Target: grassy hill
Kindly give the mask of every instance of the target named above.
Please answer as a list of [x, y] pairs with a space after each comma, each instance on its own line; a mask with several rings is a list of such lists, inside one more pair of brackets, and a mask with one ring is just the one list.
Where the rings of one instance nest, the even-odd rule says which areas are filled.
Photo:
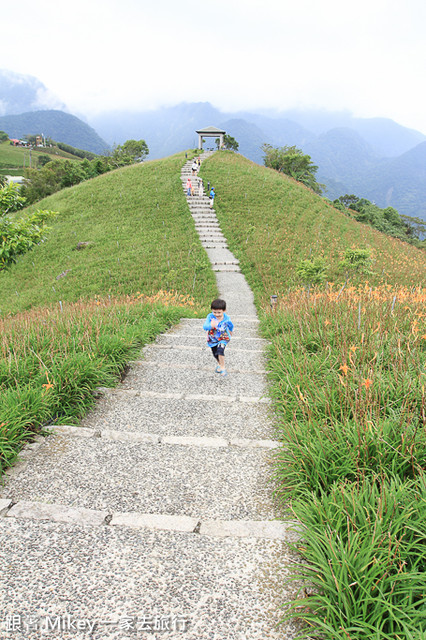
[[[36, 306], [75, 300], [83, 298], [133, 294], [140, 292], [151, 294], [161, 289], [172, 289], [193, 297], [197, 304], [202, 304], [215, 293], [214, 279], [205, 253], [202, 249], [189, 212], [180, 182], [180, 169], [184, 161], [184, 154], [179, 154], [168, 159], [135, 165], [109, 173], [71, 188], [63, 190], [38, 203], [32, 209], [51, 209], [59, 212], [47, 241], [19, 260], [18, 264], [0, 275], [0, 309], [2, 314], [14, 313]], [[85, 249], [77, 250], [78, 242], [90, 243]]]
[[[30, 168], [30, 149], [23, 147], [15, 147], [7, 141], [5, 142], [0, 142], [0, 175], [23, 175], [25, 168]], [[60, 158], [76, 160], [81, 161], [81, 158], [65, 151], [56, 146], [43, 148], [35, 148], [31, 149], [31, 166], [34, 168], [38, 166], [38, 158], [44, 155], [48, 155], [52, 160]]]
[[426, 253], [407, 244], [391, 238], [346, 216], [309, 190], [285, 175], [255, 164], [239, 155], [231, 152], [221, 152], [213, 156], [202, 165], [202, 174], [205, 184], [209, 181], [216, 189], [215, 207], [224, 232], [235, 255], [239, 258], [257, 298], [261, 304], [268, 304], [270, 294], [284, 295], [289, 289], [302, 285], [295, 268], [301, 259], [323, 257], [328, 265], [327, 278], [336, 285], [345, 280], [345, 273], [338, 267], [347, 248], [369, 249], [374, 259], [372, 274], [367, 277], [371, 286], [383, 284], [415, 286], [425, 282], [426, 266]]
[[[202, 167], [203, 178], [216, 188], [215, 205], [223, 228], [257, 297], [264, 336], [269, 339], [268, 364], [277, 435], [284, 444], [275, 457], [275, 495], [281, 502], [284, 513], [301, 524], [304, 538], [298, 549], [305, 562], [293, 571], [304, 587], [296, 600], [285, 604], [285, 617], [306, 621], [306, 636], [325, 640], [408, 639], [425, 636], [424, 595], [426, 586], [424, 520], [426, 516], [426, 454], [425, 379], [426, 325], [425, 252], [390, 238], [347, 217], [292, 180], [228, 152], [213, 155]], [[374, 255], [373, 274], [354, 276], [347, 284], [339, 266], [345, 249], [366, 248]], [[295, 270], [299, 259], [323, 257], [328, 265], [329, 284], [308, 289], [301, 287]], [[269, 306], [269, 295], [279, 294], [274, 312]]]
[[[93, 392], [96, 387], [115, 385], [130, 358], [138, 356], [141, 347], [182, 317], [207, 312], [209, 303], [217, 294], [215, 279], [206, 254], [202, 248], [182, 190], [180, 171], [185, 159], [183, 153], [163, 160], [126, 167], [57, 193], [31, 207], [58, 211], [46, 241], [19, 259], [9, 270], [0, 273], [0, 472], [14, 461], [23, 443], [32, 439], [47, 423], [76, 423], [94, 402]], [[26, 215], [22, 210], [16, 216]]]

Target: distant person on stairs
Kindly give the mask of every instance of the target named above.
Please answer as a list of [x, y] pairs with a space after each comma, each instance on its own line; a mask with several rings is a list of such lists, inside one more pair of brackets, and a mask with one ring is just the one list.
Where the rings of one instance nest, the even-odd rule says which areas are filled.
[[234, 326], [229, 316], [225, 313], [226, 309], [226, 302], [221, 299], [215, 299], [211, 304], [211, 312], [207, 317], [203, 325], [203, 329], [207, 332], [207, 344], [211, 349], [214, 357], [218, 363], [214, 371], [224, 377], [228, 376], [225, 366], [225, 360], [224, 351], [231, 338]]
[[191, 196], [192, 194], [192, 184], [190, 178], [188, 178], [186, 184], [187, 196]]
[[215, 190], [213, 186], [212, 188], [209, 195], [210, 201], [210, 208], [213, 208], [215, 195]]
[[195, 159], [192, 165], [192, 175], [196, 175], [198, 170], [198, 165], [196, 160]]

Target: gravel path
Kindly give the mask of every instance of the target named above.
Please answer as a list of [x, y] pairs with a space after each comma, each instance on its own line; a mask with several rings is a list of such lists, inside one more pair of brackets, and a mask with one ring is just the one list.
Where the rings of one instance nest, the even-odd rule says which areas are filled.
[[[10, 470], [0, 491], [0, 637], [4, 640], [31, 640], [36, 638], [109, 640], [114, 639], [291, 640], [297, 632], [292, 625], [278, 626], [283, 602], [291, 598], [295, 586], [287, 580], [294, 557], [287, 545], [298, 535], [276, 517], [270, 481], [271, 457], [278, 446], [272, 431], [264, 367], [264, 342], [257, 333], [258, 322], [252, 294], [225, 241], [207, 197], [194, 196], [187, 198], [190, 210], [217, 277], [218, 286], [236, 330], [226, 353], [228, 378], [214, 374], [214, 361], [207, 348], [201, 320], [185, 320], [144, 349], [119, 388], [100, 390], [96, 407], [79, 426], [52, 427], [52, 434], [26, 447], [18, 464]], [[189, 161], [181, 171], [183, 188], [191, 171]], [[198, 194], [198, 177], [191, 177]]]

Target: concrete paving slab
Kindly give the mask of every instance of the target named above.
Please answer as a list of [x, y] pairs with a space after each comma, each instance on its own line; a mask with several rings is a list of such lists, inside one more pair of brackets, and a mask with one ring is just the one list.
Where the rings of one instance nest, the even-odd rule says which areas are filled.
[[273, 518], [273, 503], [267, 480], [270, 473], [270, 452], [266, 450], [231, 447], [188, 446], [173, 444], [130, 443], [53, 435], [46, 438], [37, 455], [29, 461], [24, 474], [10, 479], [0, 493], [1, 498], [9, 498], [18, 503], [24, 501], [41, 502], [39, 510], [48, 509], [50, 503], [75, 508], [92, 509], [107, 513], [129, 511], [167, 515], [182, 515], [203, 519], [267, 520]]
[[[248, 331], [248, 336], [253, 330], [258, 332], [259, 326], [259, 321], [256, 316], [252, 316], [236, 315], [232, 319], [235, 317], [239, 329], [243, 328]], [[194, 332], [199, 331], [200, 324], [204, 323], [204, 316], [201, 318], [186, 318], [182, 319], [178, 326], [188, 326], [196, 328]], [[256, 337], [262, 337], [259, 332]]]
[[163, 435], [203, 435], [209, 437], [221, 436], [227, 438], [237, 437], [248, 438], [264, 438], [273, 435], [268, 406], [234, 402], [221, 406], [216, 399], [184, 400], [169, 399], [166, 403], [159, 398], [136, 397], [130, 404], [127, 398], [118, 395], [115, 397], [107, 396], [100, 399], [95, 408], [82, 422], [83, 426], [100, 429], [118, 429], [128, 432], [153, 432]]
[[235, 260], [233, 253], [228, 249], [216, 249], [218, 250], [207, 249], [207, 254], [211, 262], [213, 263], [217, 261], [230, 261]]
[[145, 528], [159, 530], [177, 531], [191, 533], [197, 528], [198, 521], [197, 518], [191, 518], [187, 516], [170, 516], [159, 514], [140, 514], [131, 512], [129, 513], [122, 513], [114, 514], [110, 522], [110, 526], [123, 526], [135, 528]]
[[[158, 336], [155, 343], [160, 345], [176, 347], [176, 345], [184, 346], [199, 347], [200, 349], [207, 348], [206, 341], [206, 332], [201, 329], [202, 332], [198, 334], [188, 336], [184, 330], [178, 334], [173, 334], [165, 333]], [[241, 329], [237, 331], [235, 336], [232, 336], [230, 341], [226, 348], [230, 350], [234, 346], [240, 350], [250, 351], [254, 349], [263, 349], [269, 344], [265, 339], [257, 337], [247, 336], [243, 335], [245, 330]]]
[[57, 522], [73, 523], [82, 525], [97, 526], [104, 524], [108, 515], [108, 511], [95, 510], [90, 508], [78, 507], [69, 508], [67, 504], [59, 503], [52, 504], [41, 502], [35, 502], [28, 500], [20, 500], [10, 508], [6, 514], [6, 518], [20, 518], [36, 520], [45, 520]]
[[[154, 365], [160, 369], [166, 369], [173, 370], [177, 373], [182, 370], [196, 370], [204, 372], [211, 372], [212, 368], [212, 361], [210, 362], [210, 366], [198, 366], [197, 364], [188, 362], [184, 363], [174, 363], [176, 362], [165, 363], [161, 361], [156, 361]], [[240, 373], [247, 375], [264, 375], [264, 370], [260, 369], [261, 368], [255, 369], [253, 368], [249, 370], [246, 365], [246, 369], [234, 369], [233, 372]], [[144, 360], [138, 360], [131, 363], [132, 368], [143, 367], [148, 367], [153, 365], [153, 362]], [[227, 363], [227, 370], [230, 370]]]
[[[289, 527], [284, 522], [280, 521], [263, 522], [243, 520], [245, 521], [202, 521], [200, 528], [200, 535], [209, 535], [223, 537], [246, 537], [280, 539], [287, 539], [288, 531]], [[293, 536], [296, 542], [297, 537]]]
[[150, 392], [165, 392], [172, 386], [175, 393], [196, 394], [201, 394], [208, 397], [214, 397], [218, 395], [242, 395], [256, 398], [267, 394], [266, 382], [260, 374], [250, 376], [240, 373], [234, 373], [224, 377], [212, 370], [211, 373], [188, 370], [178, 372], [165, 369], [149, 370], [146, 376], [129, 372], [122, 384], [123, 390], [137, 390], [143, 394]]
[[8, 510], [12, 504], [12, 501], [9, 499], [0, 499], [0, 516], [4, 515]]
[[[177, 353], [177, 349], [159, 349], [155, 347], [148, 346], [143, 349], [141, 362], [150, 363], [155, 367], [159, 364], [168, 365], [185, 364], [203, 369], [206, 367], [210, 370], [215, 368], [215, 360], [212, 355], [210, 348], [204, 345], [199, 349], [185, 350], [185, 358], [182, 358], [180, 353]], [[226, 359], [227, 369], [229, 372], [238, 371], [258, 371], [264, 369], [265, 361], [265, 357], [260, 350], [241, 351], [233, 344], [228, 346], [226, 352]]]
[[[147, 640], [175, 639], [196, 640], [211, 638], [215, 640], [293, 640], [298, 630], [294, 625], [276, 626], [282, 614], [281, 604], [294, 595], [297, 586], [288, 581], [289, 568], [296, 559], [285, 543], [279, 540], [248, 538], [220, 538], [187, 533], [138, 529], [125, 526], [84, 527], [70, 524], [8, 519], [0, 519], [0, 600], [1, 604], [0, 635], [5, 640], [39, 640], [41, 636], [58, 640]], [[187, 620], [186, 631], [166, 630], [158, 632], [143, 630], [142, 623], [158, 621], [162, 617], [171, 621], [172, 616]], [[95, 623], [91, 634], [87, 623], [83, 631], [67, 626], [67, 614], [71, 620]], [[61, 632], [41, 633], [40, 626], [46, 628], [48, 616], [51, 625], [61, 623]], [[8, 615], [15, 616], [15, 631], [7, 631], [6, 627]], [[23, 626], [31, 618], [39, 624], [39, 629]], [[132, 621], [135, 628], [125, 628]]]
[[228, 395], [261, 396], [267, 394], [266, 376], [258, 375], [247, 375], [239, 373], [234, 373], [224, 377], [212, 370], [210, 373], [190, 370], [183, 370], [179, 371], [164, 369], [156, 369], [152, 366], [138, 371], [131, 370], [122, 383], [122, 389], [138, 390], [142, 393], [149, 391], [165, 392], [171, 388], [178, 393], [211, 395], [220, 394]]

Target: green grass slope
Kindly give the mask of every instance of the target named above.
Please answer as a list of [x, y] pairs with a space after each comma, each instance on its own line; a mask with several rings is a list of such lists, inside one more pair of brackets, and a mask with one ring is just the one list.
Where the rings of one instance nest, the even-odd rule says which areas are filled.
[[225, 151], [216, 154], [203, 163], [201, 172], [205, 185], [209, 181], [216, 190], [215, 207], [222, 227], [232, 250], [241, 261], [241, 265], [254, 290], [258, 300], [267, 301], [272, 293], [281, 294], [301, 284], [296, 274], [296, 266], [301, 259], [324, 257], [328, 266], [327, 279], [336, 283], [344, 280], [344, 274], [338, 269], [345, 250], [352, 247], [359, 249], [370, 249], [374, 258], [373, 273], [368, 279], [373, 286], [384, 282], [412, 286], [424, 283], [426, 271], [426, 253], [383, 234], [346, 216], [299, 183], [284, 175], [251, 162], [240, 155]]
[[[0, 473], [14, 462], [25, 442], [30, 441], [49, 423], [76, 424], [94, 403], [94, 390], [100, 386], [112, 386], [117, 383], [128, 361], [139, 354], [141, 348], [184, 316], [207, 312], [208, 304], [217, 294], [215, 279], [206, 254], [202, 248], [182, 190], [180, 172], [185, 159], [182, 153], [163, 160], [124, 168], [60, 192], [37, 204], [35, 208], [52, 209], [58, 212], [46, 241], [18, 260], [17, 264], [0, 274]], [[84, 249], [76, 250], [79, 242], [89, 243]]]
[[[140, 292], [147, 295], [154, 294], [161, 290], [174, 290], [183, 295], [190, 295], [196, 304], [203, 305], [216, 294], [215, 280], [206, 255], [200, 244], [181, 186], [180, 171], [185, 160], [183, 153], [162, 160], [132, 166], [118, 170], [57, 193], [31, 207], [59, 211], [51, 226], [51, 231], [46, 242], [22, 257], [10, 270], [0, 273], [0, 315], [11, 314], [35, 307], [88, 298], [136, 294]], [[77, 250], [78, 242], [90, 243], [85, 249]]]
[[[350, 219], [325, 203], [322, 199], [285, 176], [256, 165], [239, 156], [226, 152], [213, 155], [202, 167], [203, 178], [216, 187], [215, 207], [226, 235], [256, 295], [264, 336], [269, 339], [268, 360], [271, 397], [275, 408], [276, 436], [284, 443], [275, 456], [275, 494], [288, 514], [303, 526], [303, 542], [297, 547], [304, 561], [293, 571], [302, 586], [297, 599], [286, 604], [282, 615], [306, 622], [301, 637], [325, 640], [384, 640], [425, 638], [426, 545], [423, 525], [426, 515], [426, 453], [425, 380], [426, 324], [425, 253]], [[345, 249], [369, 249], [375, 259], [371, 274], [354, 277], [343, 287], [345, 276], [338, 267]], [[327, 262], [329, 283], [306, 290], [297, 279], [296, 267], [300, 259], [321, 257]], [[280, 294], [274, 312], [269, 307], [269, 295]]]
[[[0, 175], [23, 175], [25, 168], [29, 168], [30, 164], [30, 149], [23, 147], [16, 147], [7, 142], [0, 142]], [[64, 151], [55, 146], [44, 148], [35, 148], [31, 149], [31, 162], [32, 168], [37, 167], [38, 163], [38, 158], [42, 155], [49, 155], [52, 160], [61, 158], [81, 161], [81, 158]]]

